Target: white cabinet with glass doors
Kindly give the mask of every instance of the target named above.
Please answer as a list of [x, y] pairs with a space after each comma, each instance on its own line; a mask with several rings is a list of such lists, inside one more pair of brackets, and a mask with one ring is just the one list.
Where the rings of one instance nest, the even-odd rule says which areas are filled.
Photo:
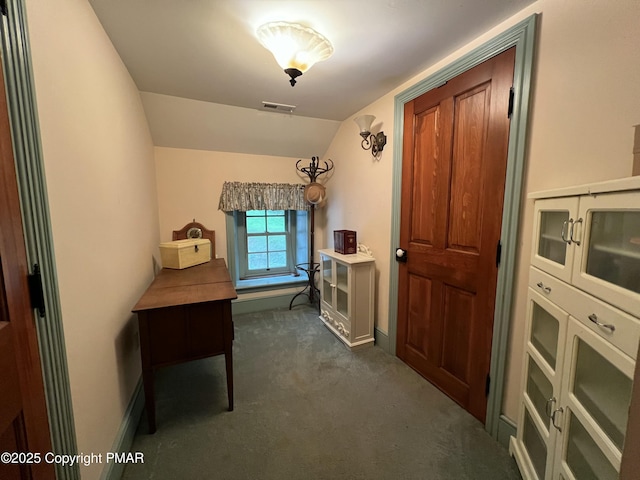
[[375, 263], [375, 259], [368, 254], [360, 252], [356, 254], [344, 255], [328, 249], [319, 250], [320, 262], [321, 319], [330, 330], [351, 349], [374, 343], [374, 327], [373, 323]]
[[627, 191], [607, 191], [606, 188], [615, 188], [615, 182], [609, 182], [595, 186], [588, 186], [585, 194], [536, 200], [534, 210], [534, 237], [532, 265], [605, 301], [635, 316], [640, 314], [640, 176], [620, 183]]
[[640, 238], [640, 179], [636, 178], [531, 195], [536, 199], [532, 266], [530, 270], [522, 392], [517, 436], [512, 438], [510, 448], [525, 479], [551, 480], [618, 479], [632, 389], [632, 381], [640, 336], [640, 245], [635, 244]]

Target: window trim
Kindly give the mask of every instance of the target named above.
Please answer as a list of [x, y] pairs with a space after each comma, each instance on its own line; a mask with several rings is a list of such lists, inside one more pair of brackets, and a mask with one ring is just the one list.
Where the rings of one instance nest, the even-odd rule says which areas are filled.
[[[240, 280], [239, 275], [239, 256], [237, 252], [237, 242], [240, 237], [236, 232], [236, 212], [226, 212], [226, 238], [227, 264], [230, 275], [236, 289], [240, 293], [246, 293], [260, 291], [274, 290], [292, 287], [298, 287], [308, 282], [307, 277], [297, 270], [288, 275], [284, 274]], [[309, 238], [311, 216], [308, 211], [291, 210], [290, 212], [296, 215], [296, 222], [297, 230], [293, 233], [297, 238], [297, 246], [294, 264], [309, 262]], [[305, 215], [306, 221], [301, 222], [301, 214]], [[299, 240], [302, 236], [306, 239], [303, 243]]]
[[[235, 212], [235, 218], [237, 237], [237, 243], [236, 248], [239, 260], [238, 265], [238, 280], [249, 280], [257, 278], [271, 277], [283, 275], [295, 275], [297, 272], [295, 267], [296, 263], [294, 252], [297, 250], [296, 233], [296, 211], [284, 210], [285, 224], [285, 233], [280, 232], [274, 233], [279, 235], [284, 234], [287, 239], [287, 266], [250, 272], [248, 264], [248, 235], [246, 229], [246, 212]], [[268, 242], [269, 232], [264, 232]], [[264, 218], [269, 217], [266, 213]], [[267, 212], [270, 210], [262, 210]]]

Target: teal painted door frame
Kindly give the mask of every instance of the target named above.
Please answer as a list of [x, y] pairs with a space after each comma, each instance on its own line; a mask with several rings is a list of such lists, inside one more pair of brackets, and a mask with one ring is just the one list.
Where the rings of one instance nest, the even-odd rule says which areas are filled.
[[[1, 20], [2, 56], [14, 154], [24, 229], [25, 243], [29, 265], [38, 264], [41, 268], [45, 305], [45, 314], [43, 318], [34, 313], [37, 329], [53, 452], [59, 454], [77, 454], [77, 449], [61, 312], [43, 161], [27, 25], [25, 0], [8, 0], [7, 5], [8, 15]], [[78, 464], [68, 468], [56, 463], [56, 479], [61, 480], [74, 480], [80, 478]]]

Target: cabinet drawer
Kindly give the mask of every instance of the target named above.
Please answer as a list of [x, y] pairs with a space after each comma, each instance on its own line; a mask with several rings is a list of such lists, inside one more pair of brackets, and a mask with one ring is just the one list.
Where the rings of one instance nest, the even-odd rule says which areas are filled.
[[570, 307], [577, 301], [577, 296], [578, 290], [553, 276], [534, 267], [530, 267], [529, 287], [567, 312], [571, 313]]
[[580, 298], [571, 309], [571, 314], [583, 324], [599, 336], [605, 339], [635, 360], [637, 356], [640, 337], [640, 321], [624, 312], [613, 307], [578, 290]]
[[585, 293], [580, 290], [565, 283], [544, 272], [532, 267], [530, 270], [529, 285], [532, 289], [541, 293], [548, 299], [573, 316], [595, 333], [608, 341], [634, 359], [637, 357], [640, 334], [640, 320]]

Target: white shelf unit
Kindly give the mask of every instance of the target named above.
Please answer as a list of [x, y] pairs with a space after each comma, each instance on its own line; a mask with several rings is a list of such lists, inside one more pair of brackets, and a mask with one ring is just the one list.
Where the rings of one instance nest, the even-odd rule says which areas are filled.
[[374, 341], [374, 299], [375, 259], [370, 255], [360, 252], [356, 254], [344, 255], [329, 249], [319, 250], [320, 261], [321, 320], [348, 348], [354, 349], [368, 345], [372, 345]]
[[633, 377], [640, 335], [640, 177], [532, 194], [535, 203], [534, 237], [530, 272], [521, 404], [517, 436], [511, 439], [510, 449], [525, 480], [618, 479], [630, 404]]

